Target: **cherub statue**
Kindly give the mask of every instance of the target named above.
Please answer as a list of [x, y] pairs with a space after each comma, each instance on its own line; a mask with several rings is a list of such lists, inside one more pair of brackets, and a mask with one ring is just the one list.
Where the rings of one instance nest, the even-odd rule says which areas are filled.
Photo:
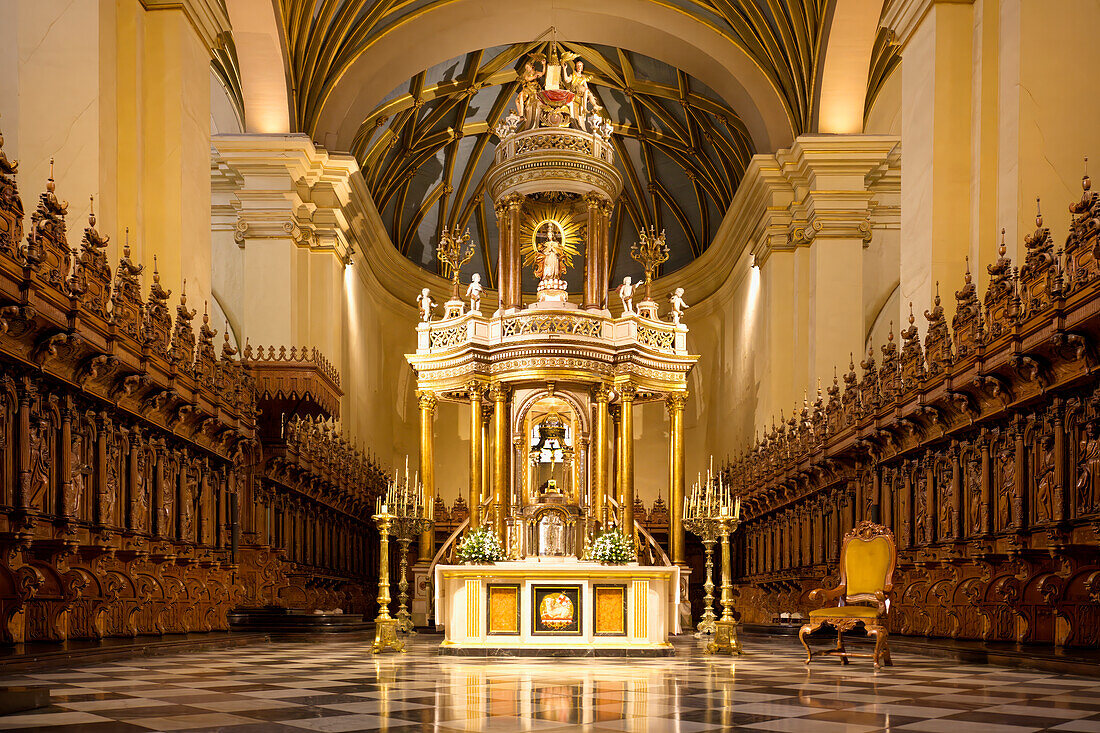
[[[535, 100], [540, 89], [539, 80], [546, 74], [546, 60], [544, 55], [540, 53], [533, 53], [528, 56], [522, 71], [517, 72], [517, 78], [520, 84], [520, 88], [516, 100], [516, 113], [522, 118], [533, 118]], [[536, 63], [541, 64], [541, 69], [534, 68]]]
[[624, 314], [630, 313], [634, 313], [633, 297], [637, 286], [632, 285], [632, 279], [628, 276], [624, 278], [622, 283], [618, 290], [618, 294], [622, 302], [624, 310]]
[[432, 313], [433, 308], [437, 305], [431, 296], [429, 288], [423, 288], [420, 295], [416, 298], [420, 310], [422, 323], [431, 321]]
[[689, 307], [683, 299], [684, 292], [684, 288], [676, 288], [669, 298], [671, 306], [671, 311], [672, 323], [678, 327], [681, 323], [681, 319], [683, 316], [683, 311]]
[[474, 272], [471, 282], [468, 287], [465, 294], [469, 301], [471, 312], [480, 312], [480, 299], [483, 289], [481, 282], [480, 274]]

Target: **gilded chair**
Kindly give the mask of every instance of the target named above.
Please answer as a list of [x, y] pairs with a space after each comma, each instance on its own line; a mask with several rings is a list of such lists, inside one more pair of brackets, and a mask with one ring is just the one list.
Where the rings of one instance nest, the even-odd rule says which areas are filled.
[[[840, 582], [836, 589], [817, 588], [809, 593], [810, 602], [828, 602], [837, 601], [839, 605], [810, 610], [809, 622], [800, 628], [799, 638], [807, 652], [807, 665], [814, 656], [823, 655], [841, 656], [842, 664], [847, 664], [849, 655], [873, 658], [875, 668], [880, 667], [880, 660], [888, 665], [892, 665], [887, 638], [886, 620], [890, 603], [889, 597], [896, 560], [896, 549], [892, 532], [886, 527], [864, 520], [843, 538], [840, 559]], [[872, 654], [846, 652], [841, 635], [860, 624], [864, 625], [868, 634], [876, 639]], [[825, 624], [837, 630], [837, 644], [835, 649], [811, 651], [807, 637]], [[873, 605], [848, 605], [868, 603]]]

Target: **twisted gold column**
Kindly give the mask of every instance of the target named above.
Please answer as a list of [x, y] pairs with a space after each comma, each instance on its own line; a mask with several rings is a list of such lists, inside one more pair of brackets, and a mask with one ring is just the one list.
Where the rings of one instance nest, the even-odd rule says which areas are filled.
[[683, 415], [688, 393], [670, 393], [666, 398], [666, 406], [668, 411], [670, 424], [669, 467], [670, 484], [669, 491], [670, 502], [669, 537], [670, 551], [672, 562], [678, 565], [686, 564], [685, 548], [686, 538], [683, 523], [684, 483], [684, 467], [685, 449], [683, 433]]
[[493, 420], [493, 498], [494, 529], [503, 543], [505, 534], [509, 488], [508, 483], [508, 455], [510, 444], [508, 437], [507, 400], [507, 388], [501, 383], [494, 383], [489, 392], [494, 405]]
[[[432, 392], [418, 391], [417, 395], [420, 412], [420, 475], [423, 488], [424, 516], [430, 516], [435, 494], [434, 465], [434, 416], [437, 403], [436, 395]], [[419, 557], [422, 562], [430, 562], [434, 554], [434, 528], [421, 533], [419, 540]]]
[[482, 426], [482, 399], [485, 389], [484, 384], [472, 383], [469, 391], [470, 403], [470, 479], [468, 499], [469, 503], [469, 528], [474, 529], [479, 527], [481, 522], [480, 511], [482, 485], [483, 481], [482, 472], [483, 461]]
[[623, 532], [624, 536], [633, 540], [635, 531], [634, 512], [634, 464], [633, 427], [633, 407], [637, 389], [632, 385], [626, 385], [621, 389], [622, 413], [621, 419], [622, 489], [622, 498]]

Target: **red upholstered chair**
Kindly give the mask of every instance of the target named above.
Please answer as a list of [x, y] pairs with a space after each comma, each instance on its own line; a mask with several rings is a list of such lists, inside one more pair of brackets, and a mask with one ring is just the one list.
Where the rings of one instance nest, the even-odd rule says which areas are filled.
[[[811, 610], [808, 623], [800, 627], [799, 638], [807, 652], [807, 665], [815, 655], [840, 655], [843, 664], [848, 664], [848, 656], [873, 657], [875, 667], [880, 667], [880, 660], [888, 665], [892, 665], [887, 638], [886, 621], [890, 603], [889, 598], [896, 561], [896, 549], [892, 532], [886, 527], [864, 520], [843, 538], [840, 561], [840, 585], [834, 589], [817, 588], [809, 593], [811, 602], [827, 602], [838, 601], [838, 605]], [[862, 623], [869, 634], [875, 637], [875, 646], [872, 654], [846, 652], [841, 634]], [[837, 644], [835, 649], [811, 651], [806, 637], [824, 625], [837, 629]]]

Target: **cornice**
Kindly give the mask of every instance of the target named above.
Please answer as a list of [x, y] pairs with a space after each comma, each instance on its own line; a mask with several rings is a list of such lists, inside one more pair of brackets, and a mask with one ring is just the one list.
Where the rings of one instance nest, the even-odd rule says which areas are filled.
[[231, 32], [231, 23], [223, 0], [139, 0], [146, 11], [181, 10], [209, 50], [220, 47], [219, 36], [223, 33]]
[[889, 31], [892, 43], [900, 47], [902, 52], [914, 33], [918, 29], [932, 7], [938, 4], [961, 4], [972, 5], [975, 0], [892, 0], [883, 11], [880, 26]]

